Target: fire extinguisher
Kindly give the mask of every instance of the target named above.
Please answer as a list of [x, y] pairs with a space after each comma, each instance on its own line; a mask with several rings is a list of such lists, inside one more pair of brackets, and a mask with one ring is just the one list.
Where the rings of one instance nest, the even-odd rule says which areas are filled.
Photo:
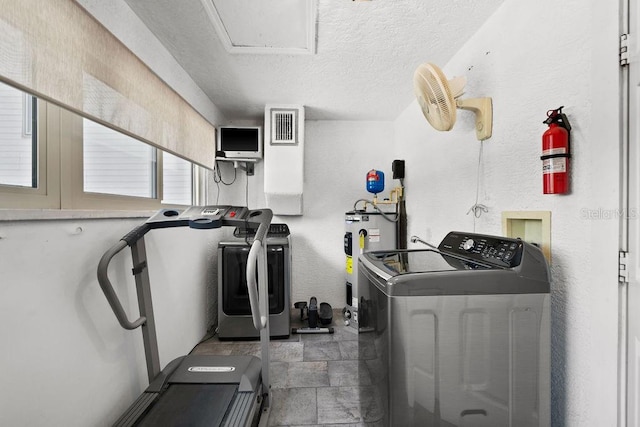
[[569, 159], [571, 158], [570, 135], [571, 127], [565, 114], [562, 112], [563, 106], [557, 109], [547, 111], [547, 119], [543, 122], [549, 126], [542, 136], [542, 154], [541, 159], [543, 162], [543, 194], [565, 194], [569, 192]]

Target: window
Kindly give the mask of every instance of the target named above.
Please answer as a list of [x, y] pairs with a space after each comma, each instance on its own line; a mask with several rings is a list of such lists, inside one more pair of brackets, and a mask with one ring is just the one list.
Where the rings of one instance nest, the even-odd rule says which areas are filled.
[[[47, 209], [57, 209], [61, 208], [60, 197], [60, 181], [59, 176], [60, 166], [59, 133], [54, 123], [59, 122], [59, 109], [49, 108], [48, 104], [37, 100], [12, 87], [0, 83], [0, 208]], [[51, 123], [48, 129], [47, 123]]]
[[33, 188], [37, 187], [37, 132], [33, 132], [33, 121], [36, 116], [34, 98], [22, 92], [7, 85], [0, 83], [0, 184]]
[[193, 182], [193, 167], [191, 163], [174, 155], [165, 152], [163, 155], [163, 203], [186, 205], [192, 204]]
[[151, 198], [155, 198], [157, 194], [156, 181], [156, 149], [137, 140], [87, 119], [83, 119], [83, 191], [89, 192]]
[[9, 86], [0, 83], [0, 208], [97, 209], [112, 210], [159, 209], [162, 204], [191, 205], [194, 191], [194, 164], [155, 148], [148, 144], [51, 104], [37, 99]]

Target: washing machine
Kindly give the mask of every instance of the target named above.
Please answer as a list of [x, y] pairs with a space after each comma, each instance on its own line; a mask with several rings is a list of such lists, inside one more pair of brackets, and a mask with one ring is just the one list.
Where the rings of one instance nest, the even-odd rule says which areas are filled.
[[360, 299], [358, 292], [358, 256], [366, 251], [396, 249], [396, 240], [397, 214], [393, 212], [388, 212], [356, 210], [345, 213], [345, 223], [344, 250], [346, 263], [345, 270], [345, 282], [346, 304], [343, 311], [345, 319], [352, 328], [360, 329], [358, 309]]
[[[245, 273], [249, 251], [257, 229], [248, 224], [234, 229], [234, 239], [218, 243], [218, 327], [217, 332], [219, 340], [246, 340], [259, 339], [259, 334], [253, 324]], [[270, 225], [266, 240], [267, 250], [267, 265], [270, 333], [270, 338], [288, 338], [290, 334], [291, 253], [290, 232], [287, 224], [275, 223]]]
[[516, 239], [460, 232], [450, 232], [436, 249], [380, 251], [364, 253], [359, 257], [360, 331], [358, 337], [360, 357], [366, 360], [366, 368], [359, 369], [360, 384], [373, 384], [360, 388], [362, 402], [367, 402], [364, 421], [390, 426], [498, 426], [550, 426], [550, 274], [545, 258], [538, 247]]

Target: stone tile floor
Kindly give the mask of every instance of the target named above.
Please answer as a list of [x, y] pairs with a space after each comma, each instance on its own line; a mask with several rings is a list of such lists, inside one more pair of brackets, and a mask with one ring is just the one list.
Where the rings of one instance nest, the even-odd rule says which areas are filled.
[[[372, 377], [377, 371], [374, 367], [375, 348], [362, 343], [358, 344], [358, 335], [355, 329], [344, 324], [341, 310], [334, 310], [332, 327], [334, 334], [293, 334], [287, 339], [272, 340], [270, 344], [272, 403], [269, 426], [376, 426], [381, 426], [377, 392], [372, 386]], [[260, 346], [258, 341], [219, 341], [215, 336], [197, 345], [192, 354], [251, 354], [260, 357]], [[292, 327], [306, 326], [299, 321], [299, 310], [292, 312]]]

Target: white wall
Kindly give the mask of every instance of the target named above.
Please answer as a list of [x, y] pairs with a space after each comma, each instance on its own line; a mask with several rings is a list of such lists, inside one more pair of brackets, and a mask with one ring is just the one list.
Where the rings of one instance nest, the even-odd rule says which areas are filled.
[[[618, 5], [574, 0], [559, 3], [546, 0], [534, 3], [508, 0], [443, 68], [449, 77], [465, 74], [468, 80], [465, 97], [492, 96], [494, 105], [494, 136], [484, 143], [484, 163], [479, 201], [490, 209], [476, 221], [475, 231], [501, 235], [501, 212], [509, 210], [546, 210], [552, 212], [552, 425], [589, 426], [616, 425], [617, 276], [618, 224], [615, 217], [610, 220], [588, 219], [588, 213], [600, 209], [612, 211], [618, 208], [619, 151], [618, 110], [619, 91], [616, 46], [618, 26]], [[458, 110], [458, 122], [452, 132], [444, 133], [433, 131], [414, 101], [395, 122], [396, 156], [406, 159], [409, 231], [437, 244], [450, 229], [473, 230], [474, 221], [467, 211], [475, 201], [479, 145], [473, 129], [473, 114]], [[563, 196], [542, 194], [540, 151], [546, 111], [563, 105], [573, 127], [572, 194]]]
[[[305, 132], [303, 216], [276, 216], [273, 222], [284, 222], [289, 225], [292, 235], [292, 288], [291, 301], [308, 301], [311, 296], [316, 296], [320, 302], [328, 302], [335, 310], [345, 307], [345, 256], [343, 248], [344, 224], [344, 213], [353, 209], [354, 202], [359, 199], [373, 197], [366, 190], [366, 173], [373, 168], [384, 171], [386, 180], [384, 195], [400, 183], [392, 179], [391, 163], [393, 159], [393, 122], [339, 121], [305, 121]], [[248, 206], [253, 208], [266, 207], [263, 190], [263, 163], [257, 163], [254, 177], [248, 177]], [[222, 187], [219, 204], [245, 203], [246, 177], [245, 172], [239, 171], [236, 184], [230, 187]], [[221, 169], [224, 178], [228, 182], [233, 176], [232, 166], [224, 164]], [[210, 182], [210, 203], [216, 202], [217, 188]]]
[[[88, 426], [111, 425], [148, 384], [140, 331], [126, 331], [120, 327], [107, 302], [96, 279], [96, 268], [102, 254], [143, 219], [114, 220], [68, 220], [0, 222], [0, 335], [2, 342], [0, 361], [2, 384], [0, 391], [0, 425], [31, 425]], [[176, 356], [188, 353], [203, 336], [213, 319], [209, 317], [214, 296], [212, 259], [216, 245], [216, 230], [204, 231], [181, 228], [152, 231], [146, 239], [162, 367]], [[131, 319], [138, 316], [130, 253], [128, 248], [114, 259], [109, 273]]]

